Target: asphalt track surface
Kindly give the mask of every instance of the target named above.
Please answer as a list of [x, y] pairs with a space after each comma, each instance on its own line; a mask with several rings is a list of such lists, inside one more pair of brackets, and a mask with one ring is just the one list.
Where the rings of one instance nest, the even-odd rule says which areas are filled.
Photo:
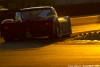
[[[100, 63], [100, 41], [93, 40], [95, 41], [87, 40], [71, 40], [70, 38], [64, 37], [63, 38], [53, 39], [44, 38], [34, 39], [30, 41], [19, 41], [6, 43], [3, 39], [0, 39], [0, 67], [87, 67], [96, 65], [95, 66], [95, 67], [99, 67]], [[76, 26], [72, 26], [73, 31], [73, 35], [78, 35], [78, 34], [83, 32], [96, 30], [100, 30], [100, 24], [97, 23], [95, 24], [82, 25]], [[85, 66], [88, 65], [90, 66]]]

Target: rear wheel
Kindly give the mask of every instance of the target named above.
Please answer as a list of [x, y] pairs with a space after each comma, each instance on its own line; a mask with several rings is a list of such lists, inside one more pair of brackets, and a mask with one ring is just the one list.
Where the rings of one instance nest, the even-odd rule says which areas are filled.
[[63, 37], [69, 37], [67, 38], [71, 37], [72, 31], [70, 19], [69, 19], [68, 23], [67, 30], [68, 31], [66, 35], [63, 35]]
[[15, 39], [11, 37], [7, 37], [5, 36], [3, 37], [5, 42], [10, 42], [15, 41]]
[[58, 23], [55, 27], [55, 34], [49, 36], [49, 38], [57, 38], [62, 37], [62, 32], [60, 28], [60, 25]]
[[72, 34], [72, 31], [70, 19], [69, 20], [68, 25], [68, 29], [69, 35]]
[[54, 36], [56, 38], [60, 37], [61, 33], [60, 35], [60, 27], [56, 27], [56, 31], [55, 29], [56, 32]]
[[49, 35], [49, 38], [59, 38], [60, 36], [59, 32], [59, 28], [57, 28], [56, 31], [56, 33], [52, 35]]
[[68, 35], [66, 36], [71, 37], [72, 31], [70, 19], [69, 18], [68, 25]]

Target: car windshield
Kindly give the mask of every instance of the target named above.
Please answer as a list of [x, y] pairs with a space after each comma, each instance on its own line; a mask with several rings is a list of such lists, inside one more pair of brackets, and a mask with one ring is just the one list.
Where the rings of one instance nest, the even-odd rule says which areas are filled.
[[52, 13], [50, 9], [46, 9], [48, 10], [40, 10], [30, 11], [26, 11], [22, 12], [22, 18], [26, 19], [33, 18], [42, 17], [40, 18], [45, 18], [50, 15], [52, 15]]

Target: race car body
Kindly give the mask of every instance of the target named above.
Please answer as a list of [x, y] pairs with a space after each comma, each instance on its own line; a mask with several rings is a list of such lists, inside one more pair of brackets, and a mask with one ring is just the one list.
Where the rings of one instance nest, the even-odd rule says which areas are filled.
[[70, 18], [67, 16], [59, 18], [58, 17], [56, 10], [52, 7], [48, 7], [50, 6], [46, 7], [36, 7], [24, 8], [17, 11], [13, 12], [15, 14], [15, 18], [13, 19], [6, 19], [2, 21], [1, 26], [1, 37], [3, 37], [5, 41], [10, 41], [15, 39], [24, 38], [40, 37], [41, 36], [57, 37], [59, 37], [63, 35], [70, 35], [72, 33], [71, 28]]

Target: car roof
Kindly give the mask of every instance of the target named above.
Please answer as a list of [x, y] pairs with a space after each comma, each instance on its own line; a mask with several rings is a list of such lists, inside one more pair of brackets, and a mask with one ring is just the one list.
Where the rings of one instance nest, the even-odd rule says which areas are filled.
[[29, 9], [27, 10], [32, 9], [37, 9], [48, 8], [53, 8], [50, 6], [38, 6], [40, 7], [35, 7], [23, 8], [21, 9], [27, 9], [25, 10]]
[[45, 9], [49, 9], [54, 7], [48, 6], [40, 6], [38, 7], [31, 7], [27, 8], [17, 9], [7, 10], [9, 9], [4, 10], [0, 10], [0, 12], [16, 12], [29, 11], [36, 10]]
[[45, 9], [49, 9], [53, 7], [47, 6], [39, 6], [41, 7], [36, 7], [24, 8], [23, 8], [19, 10], [26, 11], [36, 10]]

